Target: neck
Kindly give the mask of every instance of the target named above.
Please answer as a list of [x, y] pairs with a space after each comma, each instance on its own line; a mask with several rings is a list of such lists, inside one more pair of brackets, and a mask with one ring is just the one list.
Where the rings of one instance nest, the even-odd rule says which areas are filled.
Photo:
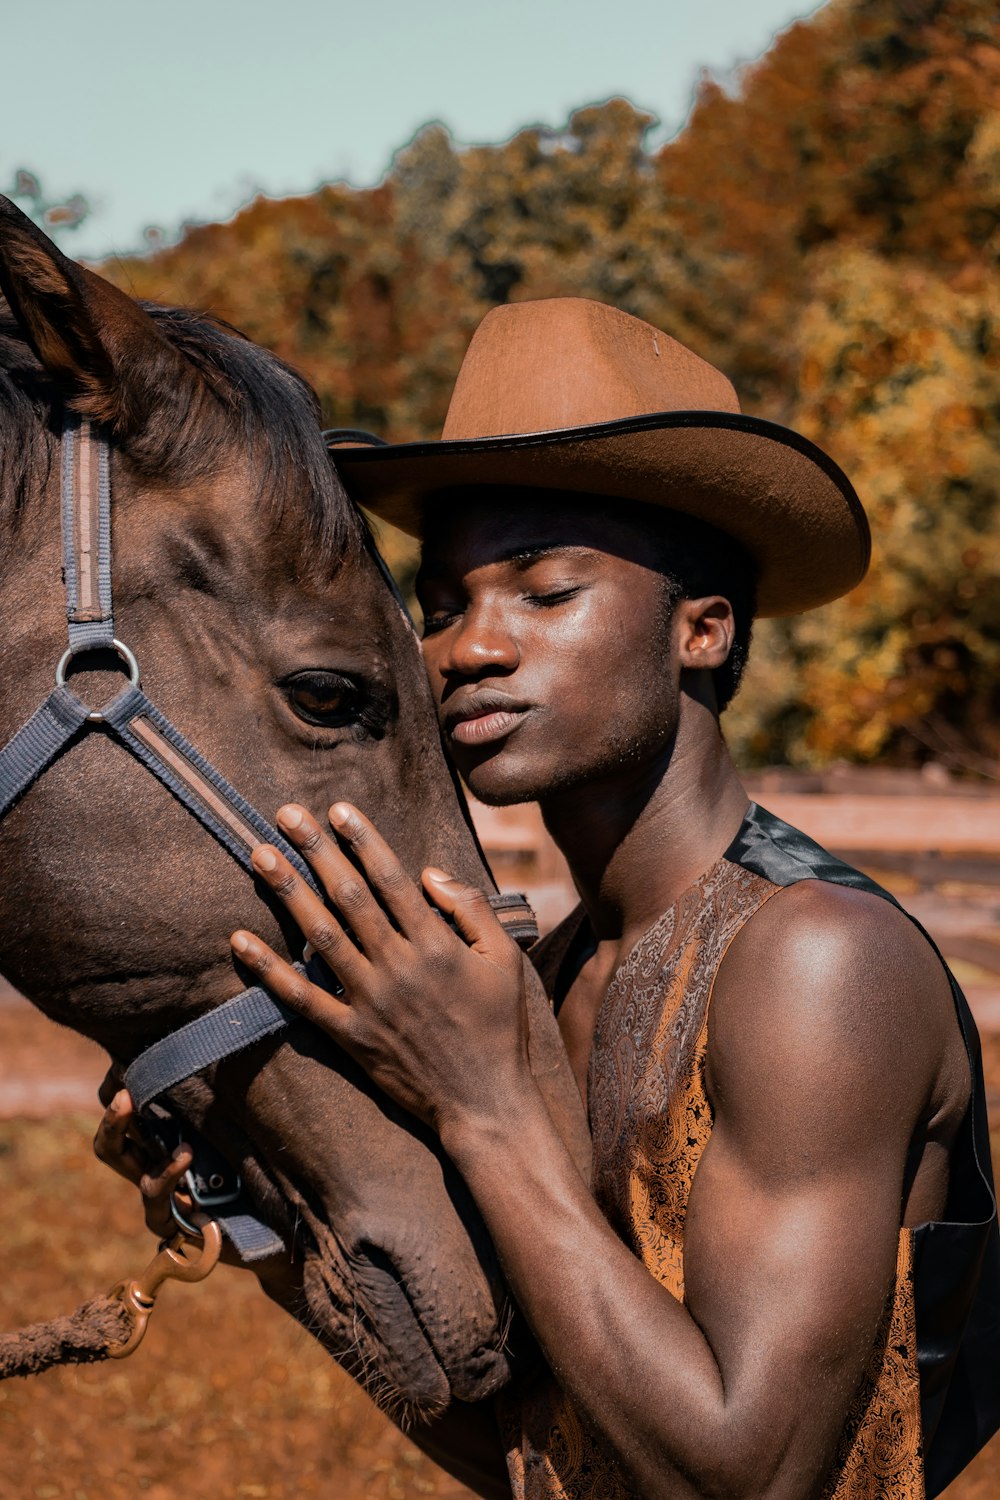
[[714, 711], [696, 698], [682, 692], [677, 731], [672, 742], [657, 759], [556, 795], [541, 804], [544, 823], [566, 858], [595, 936], [601, 941], [636, 937], [725, 852], [744, 816], [749, 803], [722, 738]]

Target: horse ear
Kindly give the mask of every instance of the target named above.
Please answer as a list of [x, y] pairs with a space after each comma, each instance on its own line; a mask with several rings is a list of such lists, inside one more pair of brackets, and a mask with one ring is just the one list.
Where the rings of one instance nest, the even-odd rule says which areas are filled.
[[36, 225], [6, 198], [0, 195], [0, 288], [39, 361], [80, 412], [124, 437], [142, 430], [166, 390], [173, 401], [192, 394], [200, 379], [193, 366], [179, 354], [138, 304], [107, 281], [66, 257]]

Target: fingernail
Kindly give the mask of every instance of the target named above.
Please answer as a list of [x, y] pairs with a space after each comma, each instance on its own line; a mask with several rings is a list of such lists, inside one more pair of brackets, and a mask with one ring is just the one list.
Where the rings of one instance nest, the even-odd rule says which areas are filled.
[[263, 847], [255, 851], [254, 862], [259, 869], [269, 872], [273, 871], [277, 866], [277, 858], [274, 852], [267, 847]]
[[303, 814], [301, 809], [294, 805], [287, 805], [278, 810], [277, 820], [281, 826], [291, 829], [297, 828], [303, 821]]
[[191, 1154], [191, 1149], [186, 1143], [182, 1143], [175, 1147], [171, 1155], [171, 1159], [175, 1161], [179, 1159], [183, 1156]]
[[424, 871], [427, 877], [436, 883], [449, 883], [453, 878], [445, 872], [435, 867], [429, 867]]
[[127, 1106], [128, 1098], [128, 1094], [126, 1090], [121, 1090], [114, 1095], [111, 1104], [111, 1112], [117, 1114], [123, 1112]]
[[242, 953], [247, 951], [250, 945], [250, 941], [247, 935], [241, 932], [236, 932], [231, 937], [231, 946], [238, 952]]
[[353, 809], [348, 804], [336, 803], [330, 808], [329, 817], [332, 824], [337, 828], [346, 829], [351, 825]]

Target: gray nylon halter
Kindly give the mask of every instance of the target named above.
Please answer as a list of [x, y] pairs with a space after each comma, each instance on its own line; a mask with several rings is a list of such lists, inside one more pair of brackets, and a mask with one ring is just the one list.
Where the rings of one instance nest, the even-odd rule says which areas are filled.
[[[155, 706], [141, 689], [137, 658], [115, 634], [112, 602], [110, 452], [107, 440], [93, 434], [89, 422], [68, 416], [63, 432], [61, 469], [63, 553], [69, 643], [56, 668], [56, 685], [41, 705], [0, 752], [0, 819], [4, 818], [37, 778], [92, 727], [103, 726], [182, 803], [252, 876], [252, 850], [264, 842], [277, 845], [313, 890], [319, 892], [309, 867], [272, 824], [247, 801]], [[124, 1072], [124, 1083], [136, 1106], [160, 1126], [171, 1121], [170, 1111], [155, 1102], [181, 1081], [283, 1029], [296, 1017], [256, 985], [188, 1023], [139, 1054]], [[184, 1135], [194, 1139], [196, 1156], [187, 1182], [197, 1203], [216, 1218], [243, 1260], [253, 1262], [282, 1250], [283, 1239], [250, 1212], [238, 1174], [211, 1145], [185, 1126]], [[115, 651], [129, 672], [130, 684], [98, 710], [90, 709], [65, 682], [68, 668], [75, 656], [103, 648]], [[512, 938], [524, 945], [538, 937], [533, 915], [523, 896], [502, 894], [488, 898]], [[388, 572], [375, 551], [383, 576]]]

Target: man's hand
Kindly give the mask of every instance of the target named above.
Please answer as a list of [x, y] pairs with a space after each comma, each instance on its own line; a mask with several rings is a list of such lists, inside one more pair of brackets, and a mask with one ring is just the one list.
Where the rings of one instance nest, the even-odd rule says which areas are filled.
[[[106, 1076], [99, 1091], [106, 1108], [94, 1138], [94, 1151], [99, 1160], [140, 1190], [147, 1229], [160, 1241], [174, 1235], [179, 1225], [170, 1208], [173, 1198], [187, 1221], [196, 1221], [199, 1210], [183, 1185], [184, 1177], [194, 1158], [191, 1146], [181, 1141], [169, 1156], [164, 1156], [144, 1126], [127, 1091], [119, 1087], [119, 1075], [114, 1068]], [[246, 1266], [229, 1239], [223, 1235], [221, 1263], [254, 1272], [267, 1295], [287, 1309], [291, 1309], [301, 1293], [301, 1265], [291, 1260], [287, 1251]]]
[[424, 871], [421, 891], [368, 820], [349, 804], [339, 803], [329, 810], [336, 841], [302, 808], [292, 804], [279, 810], [277, 823], [311, 865], [333, 908], [326, 908], [277, 849], [265, 844], [253, 853], [254, 868], [283, 904], [343, 990], [340, 998], [302, 976], [257, 937], [243, 930], [232, 935], [232, 946], [239, 960], [277, 997], [326, 1032], [364, 1067], [369, 1076], [388, 1094], [441, 1135], [465, 1121], [505, 1117], [521, 1096], [535, 1092], [527, 1057], [527, 1027], [521, 953], [497, 921], [484, 894], [432, 868]]
[[[159, 1240], [167, 1237], [178, 1228], [171, 1212], [171, 1196], [176, 1193], [182, 1212], [194, 1210], [194, 1204], [183, 1192], [181, 1184], [194, 1156], [189, 1145], [180, 1143], [169, 1157], [164, 1157], [143, 1127], [127, 1090], [117, 1089], [107, 1106], [94, 1139], [94, 1150], [99, 1160], [139, 1189], [142, 1199], [146, 1226]], [[101, 1089], [102, 1100], [114, 1082], [110, 1074]]]

